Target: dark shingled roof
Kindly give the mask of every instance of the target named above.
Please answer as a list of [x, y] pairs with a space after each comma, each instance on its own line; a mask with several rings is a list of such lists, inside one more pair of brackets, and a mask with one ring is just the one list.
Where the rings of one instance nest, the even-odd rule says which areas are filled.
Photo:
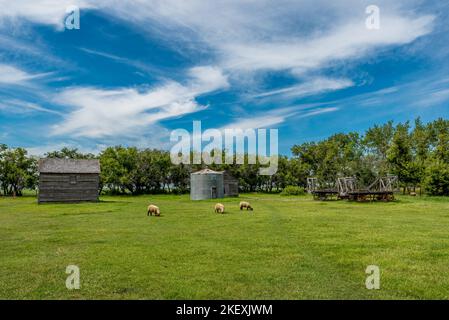
[[68, 173], [72, 174], [81, 173], [100, 173], [100, 164], [99, 160], [95, 159], [83, 160], [73, 159], [46, 158], [48, 159], [39, 159], [39, 173]]

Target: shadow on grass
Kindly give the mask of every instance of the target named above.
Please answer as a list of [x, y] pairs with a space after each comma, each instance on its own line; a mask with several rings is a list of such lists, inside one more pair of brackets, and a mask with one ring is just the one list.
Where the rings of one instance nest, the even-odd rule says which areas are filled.
[[93, 211], [79, 212], [63, 213], [56, 215], [59, 216], [73, 216], [92, 215], [99, 215], [115, 213], [120, 213], [120, 211], [109, 210], [107, 211]]
[[133, 202], [131, 201], [115, 200], [99, 200], [98, 202], [94, 202], [98, 204], [99, 203], [121, 203], [128, 204]]

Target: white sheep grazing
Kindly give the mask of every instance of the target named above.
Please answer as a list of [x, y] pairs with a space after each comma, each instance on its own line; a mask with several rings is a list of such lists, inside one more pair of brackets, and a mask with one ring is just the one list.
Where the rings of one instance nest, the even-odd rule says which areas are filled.
[[154, 205], [149, 205], [148, 208], [147, 212], [147, 216], [151, 215], [152, 216], [154, 212], [155, 217], [156, 216], [160, 216], [160, 211], [159, 207], [158, 207]]
[[219, 203], [218, 203], [216, 204], [215, 205], [215, 213], [221, 213], [223, 214], [225, 210], [225, 208], [223, 204]]
[[249, 202], [243, 201], [241, 201], [239, 207], [240, 205], [240, 210], [243, 210], [245, 207], [248, 211], [249, 210], [253, 211], [253, 209]]

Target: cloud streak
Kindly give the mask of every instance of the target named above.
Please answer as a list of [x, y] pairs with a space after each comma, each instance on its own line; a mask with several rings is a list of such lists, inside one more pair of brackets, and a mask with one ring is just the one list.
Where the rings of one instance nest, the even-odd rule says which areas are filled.
[[[384, 46], [399, 45], [410, 43], [418, 38], [431, 32], [433, 27], [434, 15], [415, 15], [413, 10], [407, 10], [407, 4], [413, 5], [413, 1], [399, 1], [394, 4], [389, 1], [379, 0], [378, 4], [382, 9], [380, 30], [368, 30], [365, 26], [365, 9], [367, 5], [360, 1], [351, 0], [335, 4], [321, 0], [300, 2], [285, 0], [275, 1], [205, 1], [195, 0], [182, 2], [174, 0], [144, 2], [122, 2], [110, 9], [111, 14], [139, 25], [145, 21], [154, 35], [157, 31], [166, 43], [171, 41], [175, 45], [180, 42], [189, 42], [216, 52], [217, 62], [221, 68], [237, 72], [265, 70], [294, 70], [296, 73], [318, 68], [333, 61], [358, 58]], [[167, 33], [172, 35], [171, 39], [166, 38]]]
[[63, 122], [53, 127], [53, 134], [58, 135], [70, 134], [77, 137], [87, 137], [94, 138], [127, 135], [131, 133], [138, 135], [148, 126], [160, 121], [181, 116], [203, 110], [207, 107], [196, 102], [194, 99], [204, 94], [227, 88], [228, 84], [226, 76], [218, 69], [213, 67], [204, 66], [190, 69], [188, 75], [190, 79], [186, 85], [172, 81], [142, 92], [135, 89], [119, 89], [109, 90], [85, 87], [66, 89], [55, 97], [54, 101], [59, 104], [75, 107], [74, 111], [70, 112]]
[[[82, 9], [93, 10], [122, 19], [139, 27], [144, 23], [152, 34], [158, 33], [165, 41], [177, 46], [179, 41], [195, 43], [198, 49], [202, 46], [210, 51], [216, 52], [218, 65], [222, 68], [236, 71], [279, 70], [294, 70], [300, 72], [318, 68], [332, 61], [357, 58], [383, 46], [400, 45], [412, 42], [418, 38], [431, 32], [433, 27], [434, 15], [416, 15], [410, 10], [406, 10], [406, 5], [415, 1], [398, 1], [395, 5], [389, 1], [379, 0], [378, 5], [382, 8], [381, 25], [380, 30], [368, 30], [365, 26], [365, 4], [359, 1], [349, 0], [342, 4], [331, 4], [327, 1], [319, 0], [298, 2], [293, 0], [267, 1], [210, 1], [202, 0], [180, 1], [176, 0], [126, 1], [55, 0], [35, 1], [18, 0], [4, 5], [0, 17], [23, 18], [38, 23], [49, 24], [61, 29], [66, 6], [76, 5]], [[319, 12], [324, 13], [320, 20], [315, 19]]]
[[31, 80], [44, 77], [51, 73], [31, 74], [26, 72], [12, 65], [0, 64], [0, 84], [21, 85], [29, 85]]
[[13, 99], [12, 100], [8, 100], [1, 103], [0, 106], [0, 110], [5, 110], [14, 113], [40, 112], [53, 114], [61, 116], [63, 115], [61, 112], [46, 108], [34, 103], [19, 100]]
[[294, 120], [316, 116], [322, 114], [334, 112], [340, 109], [336, 107], [323, 107], [315, 108], [314, 105], [306, 105], [302, 106], [297, 106], [278, 109], [245, 117], [237, 121], [228, 124], [222, 127], [221, 130], [228, 129], [250, 129], [271, 128], [282, 125], [287, 119]]
[[297, 85], [285, 88], [265, 92], [252, 96], [255, 98], [262, 98], [275, 96], [277, 99], [279, 96], [288, 97], [301, 97], [323, 93], [329, 91], [333, 91], [347, 88], [353, 86], [354, 84], [352, 80], [346, 79], [338, 79], [324, 78], [319, 78], [307, 79], [304, 83]]
[[16, 0], [12, 2], [7, 0], [0, 0], [0, 5], [2, 9], [0, 12], [0, 22], [4, 19], [10, 19], [16, 23], [20, 23], [21, 18], [34, 23], [49, 25], [53, 25], [56, 29], [62, 30], [67, 8], [74, 5], [82, 9], [93, 9], [96, 7], [94, 1], [80, 0], [38, 0], [34, 1], [22, 0]]
[[382, 20], [382, 28], [374, 31], [363, 28], [362, 21], [350, 22], [327, 34], [318, 36], [311, 39], [295, 39], [264, 41], [265, 42], [231, 43], [220, 45], [224, 55], [224, 65], [231, 69], [235, 69], [252, 71], [257, 70], [293, 70], [297, 73], [305, 72], [309, 70], [318, 68], [332, 61], [357, 58], [367, 54], [371, 50], [384, 46], [405, 44], [413, 41], [419, 37], [429, 33], [432, 29], [433, 16], [424, 16], [412, 19], [399, 16], [384, 16]]

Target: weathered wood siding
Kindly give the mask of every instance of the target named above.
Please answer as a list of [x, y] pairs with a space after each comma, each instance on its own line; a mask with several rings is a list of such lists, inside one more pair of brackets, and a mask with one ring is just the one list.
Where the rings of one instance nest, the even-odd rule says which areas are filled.
[[99, 174], [91, 174], [79, 173], [75, 174], [51, 173], [40, 173], [39, 180], [39, 194], [38, 199], [39, 203], [52, 202], [70, 202], [93, 201], [98, 201], [99, 191]]
[[238, 179], [235, 178], [230, 174], [226, 171], [225, 170], [223, 177], [224, 175], [224, 195], [228, 197], [235, 197], [239, 195], [238, 184]]

